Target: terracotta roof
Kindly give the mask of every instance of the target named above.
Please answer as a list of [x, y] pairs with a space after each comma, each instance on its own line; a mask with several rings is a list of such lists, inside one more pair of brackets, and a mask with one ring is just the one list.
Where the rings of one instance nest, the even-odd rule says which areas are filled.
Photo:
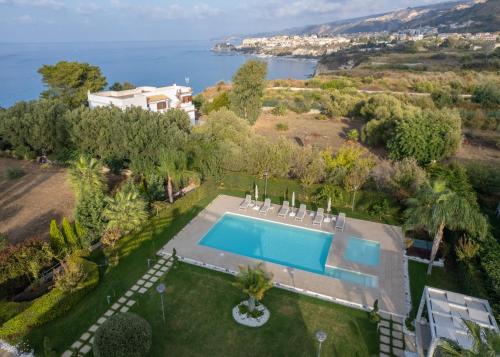
[[146, 98], [148, 103], [162, 101], [167, 99], [169, 98], [165, 95], [162, 94], [158, 95], [154, 95]]

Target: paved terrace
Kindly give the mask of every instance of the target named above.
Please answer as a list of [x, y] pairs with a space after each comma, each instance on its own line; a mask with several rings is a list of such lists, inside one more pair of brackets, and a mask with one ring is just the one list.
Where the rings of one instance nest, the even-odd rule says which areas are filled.
[[[334, 231], [334, 223], [323, 223], [321, 227], [313, 226], [313, 212], [308, 212], [303, 222], [298, 222], [292, 217], [278, 217], [279, 205], [274, 205], [266, 216], [251, 208], [238, 210], [243, 198], [221, 195], [213, 201], [157, 253], [161, 255], [170, 255], [175, 247], [180, 258], [214, 266], [236, 272], [241, 264], [258, 264], [259, 260], [199, 245], [198, 243], [217, 220], [227, 212], [279, 222], [333, 233], [334, 237], [326, 264], [377, 276], [379, 288], [370, 288], [325, 276], [296, 269], [291, 273], [285, 266], [264, 261], [265, 270], [272, 272], [274, 282], [289, 287], [334, 298], [340, 302], [350, 302], [365, 308], [372, 308], [375, 299], [379, 299], [380, 310], [399, 315], [406, 315], [404, 286], [403, 241], [402, 231], [400, 227], [382, 224], [350, 218], [346, 219], [344, 232]], [[374, 267], [350, 262], [343, 259], [349, 236], [380, 242], [380, 264]]]

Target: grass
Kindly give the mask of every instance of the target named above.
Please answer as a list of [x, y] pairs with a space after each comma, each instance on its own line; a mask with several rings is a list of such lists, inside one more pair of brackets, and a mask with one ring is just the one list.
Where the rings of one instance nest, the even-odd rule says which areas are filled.
[[289, 128], [287, 124], [283, 123], [277, 123], [276, 126], [276, 130], [281, 131], [287, 131]]
[[442, 268], [438, 267], [433, 267], [431, 276], [427, 275], [427, 264], [417, 262], [409, 260], [409, 265], [410, 287], [412, 303], [412, 310], [409, 317], [413, 320], [416, 316], [425, 285], [441, 289], [463, 293], [459, 280], [460, 278], [457, 273], [449, 267]]
[[[229, 175], [225, 177], [223, 187], [218, 187], [212, 182], [207, 182], [195, 191], [177, 201], [150, 220], [143, 231], [123, 238], [119, 243], [120, 263], [115, 267], [106, 269], [102, 266], [101, 279], [98, 287], [66, 315], [38, 328], [33, 329], [26, 339], [39, 355], [42, 351], [44, 337], [48, 337], [53, 347], [58, 353], [62, 353], [108, 309], [107, 295], [115, 302], [147, 269], [147, 259], [156, 259], [156, 252], [220, 193], [242, 196], [257, 182], [260, 188], [264, 188], [264, 181], [250, 176]], [[264, 343], [266, 347], [261, 347], [264, 356], [266, 351], [279, 351], [274, 345], [273, 335], [280, 339], [279, 350], [287, 348], [287, 330], [292, 326], [294, 335], [289, 335], [298, 341], [294, 346], [302, 351], [304, 355], [310, 355], [315, 343], [311, 337], [317, 325], [331, 332], [333, 344], [329, 348], [333, 351], [352, 351], [349, 355], [360, 356], [376, 353], [377, 343], [363, 340], [372, 339], [364, 313], [277, 290], [269, 294], [269, 305], [277, 316], [276, 323], [271, 324], [276, 330], [262, 329], [267, 333], [250, 338], [248, 332], [234, 335], [228, 332], [215, 329], [217, 322], [211, 315], [217, 316], [217, 304], [205, 306], [185, 317], [199, 322], [187, 329], [203, 337], [205, 342], [213, 339], [219, 343], [227, 338], [234, 351], [233, 343], [242, 351], [256, 349], [255, 345]], [[293, 180], [270, 179], [268, 185], [268, 193], [274, 203], [281, 203], [286, 191], [297, 193], [297, 203], [306, 201], [307, 197], [299, 183]], [[243, 297], [231, 287], [228, 280], [221, 276], [208, 274], [206, 279], [214, 279], [220, 282], [220, 312], [224, 304], [224, 313], [229, 314], [225, 304], [234, 305]], [[207, 304], [209, 299], [200, 293], [198, 298], [191, 296], [188, 287], [192, 284], [193, 290], [205, 277], [199, 280], [192, 278], [190, 283], [181, 287], [187, 291], [178, 297], [181, 300], [185, 298], [190, 302], [176, 308], [176, 316], [183, 316], [193, 303]], [[193, 355], [182, 351], [182, 343], [187, 349], [192, 342], [181, 334], [176, 336], [180, 355]], [[342, 209], [349, 216], [363, 219], [376, 220], [365, 212]], [[344, 332], [349, 336], [354, 335], [359, 342], [343, 344], [341, 337]], [[100, 264], [105, 260], [100, 252], [96, 252], [90, 258]], [[345, 314], [344, 320], [333, 313], [326, 313], [330, 310]], [[390, 223], [397, 223], [395, 218], [390, 216]], [[348, 320], [347, 315], [357, 316]], [[191, 273], [202, 274], [194, 269]], [[185, 323], [179, 319], [178, 324]], [[305, 340], [304, 334], [310, 337]], [[157, 343], [164, 344], [161, 339]], [[223, 334], [224, 339], [217, 335]], [[203, 319], [197, 320], [202, 315]], [[290, 317], [286, 318], [288, 312]]]
[[271, 318], [265, 326], [255, 329], [238, 325], [232, 318], [231, 309], [245, 298], [241, 291], [232, 285], [234, 278], [229, 275], [181, 263], [177, 269], [173, 269], [162, 279], [167, 287], [165, 299], [166, 325], [162, 319], [160, 300], [157, 292], [151, 288], [131, 310], [147, 319], [152, 326], [153, 338], [152, 356], [314, 356], [318, 345], [313, 334], [319, 329], [323, 329], [329, 335], [322, 348], [324, 356], [363, 356], [378, 355], [378, 336], [375, 325], [370, 323], [366, 312], [356, 310], [274, 288], [267, 293], [263, 302], [271, 310]]

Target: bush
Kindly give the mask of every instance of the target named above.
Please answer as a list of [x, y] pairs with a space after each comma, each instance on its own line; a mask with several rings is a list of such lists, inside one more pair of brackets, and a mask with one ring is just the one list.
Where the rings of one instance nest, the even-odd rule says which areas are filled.
[[21, 177], [25, 175], [25, 173], [22, 169], [18, 168], [8, 168], [6, 172], [6, 178], [10, 180], [13, 180]]
[[399, 160], [405, 157], [413, 157], [421, 164], [429, 163], [435, 160], [440, 160], [448, 157], [454, 154], [460, 145], [461, 139], [461, 120], [458, 112], [446, 109], [438, 111], [426, 110], [417, 112], [412, 115], [408, 115], [405, 119], [397, 122], [392, 136], [387, 144], [390, 154], [391, 159]]
[[287, 131], [288, 129], [288, 125], [284, 123], [280, 123], [276, 124], [276, 130], [281, 131]]
[[99, 279], [99, 271], [97, 265], [80, 257], [83, 269], [87, 274], [88, 278], [80, 283], [76, 289], [72, 293], [56, 288], [32, 302], [31, 306], [18, 315], [6, 322], [0, 329], [0, 338], [12, 339], [16, 337], [23, 336], [34, 327], [40, 326], [54, 319], [63, 315], [70, 310], [92, 290], [97, 286]]
[[130, 313], [120, 313], [112, 316], [106, 321], [101, 326], [97, 331], [94, 338], [93, 351], [95, 357], [139, 357], [146, 356], [151, 348], [152, 340], [152, 332], [151, 327], [147, 321], [140, 316]]
[[271, 113], [274, 115], [278, 116], [282, 116], [286, 115], [287, 109], [286, 105], [285, 105], [282, 103], [280, 103], [272, 109]]
[[351, 141], [358, 141], [359, 135], [359, 133], [357, 129], [353, 129], [349, 131], [348, 130], [347, 136], [346, 134], [348, 140]]
[[481, 86], [477, 86], [474, 90], [473, 96], [472, 97], [472, 101], [481, 105], [484, 107], [492, 108], [500, 106], [500, 91], [499, 86], [494, 83], [489, 83]]

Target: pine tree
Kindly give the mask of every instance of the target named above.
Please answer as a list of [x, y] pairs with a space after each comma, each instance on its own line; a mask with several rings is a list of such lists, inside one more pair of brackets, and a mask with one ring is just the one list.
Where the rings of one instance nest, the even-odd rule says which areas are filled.
[[62, 222], [62, 226], [64, 234], [65, 239], [68, 246], [72, 247], [77, 247], [79, 242], [74, 229], [70, 222], [69, 221], [66, 217], [64, 217]]
[[55, 253], [58, 254], [64, 253], [66, 249], [66, 243], [63, 235], [58, 226], [57, 222], [53, 219], [50, 224], [50, 244]]

